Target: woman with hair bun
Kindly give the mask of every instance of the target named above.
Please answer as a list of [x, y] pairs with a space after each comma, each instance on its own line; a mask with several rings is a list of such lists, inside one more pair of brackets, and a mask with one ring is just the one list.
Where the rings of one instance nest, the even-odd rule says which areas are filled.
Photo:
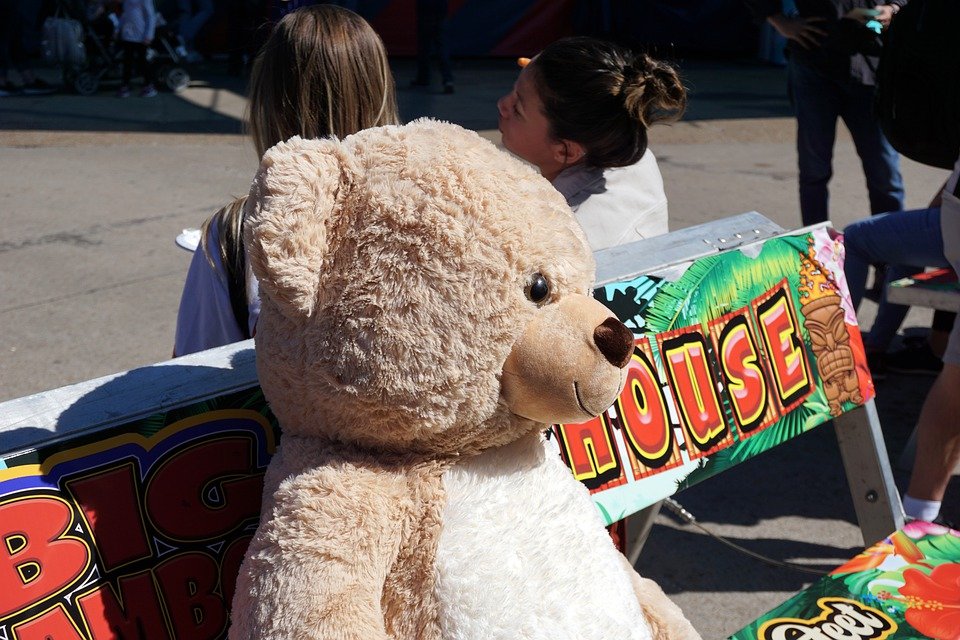
[[511, 92], [498, 100], [499, 126], [506, 149], [537, 167], [565, 197], [585, 231], [592, 248], [597, 250], [667, 233], [667, 202], [657, 161], [647, 147], [647, 129], [655, 123], [677, 120], [686, 107], [686, 92], [673, 66], [608, 42], [586, 37], [573, 37], [555, 41], [524, 66]]

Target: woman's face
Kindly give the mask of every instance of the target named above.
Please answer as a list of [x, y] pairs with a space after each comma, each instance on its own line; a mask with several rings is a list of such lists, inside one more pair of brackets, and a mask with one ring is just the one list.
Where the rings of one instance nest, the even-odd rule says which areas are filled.
[[551, 180], [570, 162], [565, 162], [567, 145], [551, 137], [549, 123], [544, 112], [543, 103], [539, 95], [534, 77], [533, 63], [529, 63], [521, 72], [511, 92], [499, 99], [497, 104], [499, 113], [499, 129], [502, 135], [502, 143], [507, 150], [538, 167], [543, 176]]

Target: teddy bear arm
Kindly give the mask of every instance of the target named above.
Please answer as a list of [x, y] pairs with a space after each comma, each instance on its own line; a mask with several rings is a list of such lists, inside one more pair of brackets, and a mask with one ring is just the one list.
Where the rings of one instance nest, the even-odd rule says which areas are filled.
[[358, 482], [355, 476], [334, 485], [336, 489], [319, 492], [314, 478], [308, 487], [284, 487], [275, 494], [271, 520], [262, 523], [250, 546], [238, 580], [230, 638], [234, 640], [273, 639], [388, 639], [381, 600], [387, 572], [397, 555], [401, 536], [401, 497], [394, 494], [395, 482]]
[[653, 640], [702, 640], [700, 635], [686, 618], [679, 607], [668, 598], [659, 585], [653, 581], [640, 576], [629, 562], [626, 557], [622, 557], [625, 566], [631, 578], [635, 593], [653, 634]]

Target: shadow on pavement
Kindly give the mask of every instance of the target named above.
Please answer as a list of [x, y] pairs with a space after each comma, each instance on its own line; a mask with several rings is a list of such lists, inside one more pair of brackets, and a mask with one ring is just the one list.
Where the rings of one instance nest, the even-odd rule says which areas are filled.
[[[680, 530], [656, 525], [636, 566], [640, 574], [655, 581], [669, 594], [689, 592], [746, 592], [799, 591], [816, 579], [816, 575], [767, 564], [744, 555], [704, 535], [688, 526]], [[861, 551], [861, 547], [840, 548], [816, 542], [813, 535], [809, 543], [783, 539], [727, 536], [730, 541], [754, 552], [775, 559], [787, 559], [814, 571], [828, 572], [838, 567], [838, 560], [852, 557]]]
[[[703, 526], [741, 546], [772, 559], [796, 562], [814, 570], [830, 571], [863, 550], [863, 545], [850, 546], [850, 536], [838, 541], [823, 537], [824, 532], [837, 530], [825, 521], [845, 521], [856, 527], [857, 522], [832, 424], [827, 424], [674, 496]], [[642, 574], [657, 581], [668, 593], [742, 591], [799, 591], [817, 576], [767, 564], [728, 547], [688, 523], [667, 527], [666, 522], [680, 522], [664, 511], [658, 518], [636, 566]], [[902, 493], [909, 480], [909, 471], [896, 467], [933, 378], [891, 376], [877, 384], [877, 405], [896, 484]], [[763, 523], [764, 536], [724, 534], [723, 526], [754, 527]], [[943, 516], [953, 522], [959, 521], [960, 504], [944, 503]], [[947, 495], [960, 491], [960, 478], [954, 476]], [[769, 536], [777, 530], [788, 534], [781, 537]], [[797, 520], [772, 523], [780, 518]]]
[[[50, 96], [14, 96], [0, 99], [0, 130], [87, 131], [225, 134], [241, 134], [247, 78], [227, 74], [225, 61], [211, 60], [190, 67], [191, 85], [179, 94], [164, 92], [152, 99], [114, 97], [117, 82], [104, 80], [98, 92], [90, 97], [63, 91]], [[515, 60], [506, 58], [473, 58], [456, 60], [455, 69], [456, 92], [450, 96], [442, 93], [438, 77], [430, 88], [416, 88], [409, 86], [415, 71], [414, 59], [394, 58], [391, 62], [397, 84], [401, 117], [406, 121], [427, 116], [450, 121], [475, 130], [488, 130], [497, 128], [496, 100], [510, 90], [518, 72]], [[785, 95], [784, 69], [752, 60], [682, 60], [677, 63], [690, 93], [689, 108], [684, 120], [788, 117], [790, 107]], [[49, 68], [42, 73], [49, 82], [59, 83], [59, 73]]]

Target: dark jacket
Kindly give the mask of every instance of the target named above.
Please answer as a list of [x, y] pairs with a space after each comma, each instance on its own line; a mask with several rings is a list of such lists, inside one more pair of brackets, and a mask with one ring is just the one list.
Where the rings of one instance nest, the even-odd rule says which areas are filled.
[[[849, 79], [865, 85], [874, 85], [876, 81], [875, 71], [877, 66], [880, 44], [880, 39], [875, 33], [856, 21], [842, 17], [850, 10], [856, 8], [874, 8], [877, 4], [906, 5], [910, 0], [890, 0], [884, 3], [877, 0], [795, 0], [800, 17], [820, 17], [826, 20], [816, 25], [829, 33], [821, 40], [819, 48], [807, 49], [795, 41], [788, 41], [787, 54], [793, 61], [810, 66], [827, 75], [838, 80]], [[743, 0], [757, 21], [762, 24], [769, 16], [782, 12], [782, 0]]]

